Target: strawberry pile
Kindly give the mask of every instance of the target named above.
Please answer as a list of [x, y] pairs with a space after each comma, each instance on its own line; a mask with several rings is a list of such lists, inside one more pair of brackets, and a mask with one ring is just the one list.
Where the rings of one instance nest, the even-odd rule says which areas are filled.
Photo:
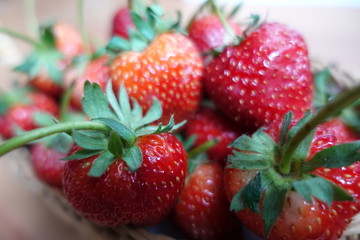
[[167, 218], [190, 239], [241, 239], [243, 225], [264, 239], [339, 239], [356, 214], [360, 211], [360, 114], [359, 107], [360, 88], [356, 86], [350, 90], [343, 89], [332, 80], [329, 70], [311, 72], [309, 55], [305, 40], [297, 31], [281, 23], [271, 22], [259, 22], [259, 17], [254, 14], [248, 24], [237, 24], [233, 19], [240, 7], [238, 6], [228, 15], [211, 0], [203, 3], [184, 29], [180, 19], [174, 22], [166, 19], [167, 13], [157, 4], [147, 6], [140, 1], [129, 1], [129, 6], [121, 6], [114, 16], [110, 41], [99, 47], [90, 42], [84, 28], [80, 32], [62, 22], [39, 26], [38, 39], [33, 39], [0, 26], [0, 31], [28, 42], [35, 50], [14, 70], [24, 73], [30, 81], [0, 95], [0, 134], [6, 140], [0, 147], [0, 156], [23, 145], [29, 146], [32, 166], [39, 179], [51, 186], [62, 190], [70, 205], [82, 216], [101, 226], [114, 226], [129, 224], [150, 228]]

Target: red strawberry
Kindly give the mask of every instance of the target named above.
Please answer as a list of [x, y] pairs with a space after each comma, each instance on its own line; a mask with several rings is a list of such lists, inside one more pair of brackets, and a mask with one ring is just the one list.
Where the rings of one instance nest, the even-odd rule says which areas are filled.
[[[84, 216], [101, 225], [116, 225], [130, 223], [141, 225], [150, 225], [160, 222], [169, 212], [173, 206], [185, 182], [187, 166], [187, 155], [180, 141], [173, 135], [168, 133], [174, 126], [172, 120], [168, 126], [155, 126], [151, 123], [161, 117], [161, 107], [158, 102], [154, 104], [146, 115], [143, 117], [137, 101], [132, 102], [135, 107], [131, 108], [129, 99], [125, 89], [121, 89], [118, 100], [111, 91], [111, 84], [107, 88], [107, 99], [99, 85], [86, 82], [84, 91], [83, 108], [90, 119], [96, 120], [95, 125], [100, 126], [101, 131], [76, 131], [72, 134], [76, 145], [69, 157], [64, 169], [63, 186], [64, 193], [73, 207]], [[113, 112], [108, 105], [112, 106]]]
[[122, 37], [128, 39], [129, 37], [129, 29], [135, 29], [131, 16], [130, 11], [128, 7], [120, 7], [122, 8], [118, 9], [113, 18], [112, 25], [112, 36], [117, 36]]
[[64, 83], [66, 87], [69, 87], [73, 81], [74, 85], [71, 94], [71, 105], [77, 109], [82, 109], [82, 104], [83, 90], [85, 81], [88, 81], [99, 84], [102, 89], [105, 90], [105, 86], [109, 79], [109, 67], [107, 64], [108, 58], [107, 56], [103, 56], [95, 59], [88, 63], [80, 77], [74, 77], [69, 76], [73, 73], [68, 73]]
[[338, 142], [343, 143], [350, 142], [354, 141], [359, 140], [360, 137], [357, 134], [357, 133], [348, 126], [339, 118], [334, 118], [322, 124], [323, 127], [328, 129], [328, 130], [333, 132], [333, 133], [336, 137], [338, 141]]
[[[236, 214], [245, 225], [257, 234], [268, 239], [292, 239], [295, 235], [298, 240], [323, 239], [338, 239], [353, 217], [360, 209], [360, 178], [356, 177], [360, 170], [360, 164], [354, 163], [359, 157], [357, 153], [359, 142], [348, 145], [336, 145], [337, 141], [335, 136], [325, 129], [318, 127], [313, 138], [307, 137], [301, 144], [290, 156], [289, 172], [284, 171], [285, 157], [297, 133], [303, 131], [305, 137], [304, 130], [310, 132], [314, 125], [302, 125], [302, 119], [295, 127], [291, 127], [290, 121], [284, 120], [283, 125], [279, 131], [278, 123], [269, 124], [266, 130], [270, 136], [258, 129], [251, 138], [243, 136], [234, 142], [234, 146], [238, 151], [234, 151], [234, 156], [229, 158], [229, 165], [225, 172], [225, 190], [229, 199], [232, 200], [231, 207], [236, 210]], [[339, 164], [339, 159], [349, 162], [345, 164]]]
[[30, 152], [30, 157], [34, 171], [39, 179], [44, 182], [52, 186], [61, 188], [62, 182], [64, 169], [65, 161], [59, 160], [67, 156], [68, 153], [60, 151], [53, 147], [49, 147], [42, 143], [37, 143], [33, 145], [32, 144]]
[[44, 112], [52, 115], [55, 117], [57, 117], [59, 113], [59, 108], [56, 102], [53, 98], [46, 94], [39, 92], [31, 92], [23, 96], [21, 100], [16, 100], [10, 104], [7, 108], [4, 114], [4, 124], [2, 133], [5, 138], [12, 138], [15, 134], [16, 128], [25, 131], [31, 130], [37, 128], [39, 125], [35, 122], [34, 115], [38, 113]]
[[[198, 109], [201, 97], [201, 91], [202, 87], [201, 80], [203, 72], [203, 64], [198, 51], [190, 39], [183, 34], [166, 31], [163, 33], [157, 33], [154, 29], [145, 27], [150, 24], [137, 15], [134, 15], [136, 21], [133, 21], [138, 28], [139, 34], [146, 33], [141, 39], [146, 39], [145, 43], [139, 44], [139, 38], [131, 39], [123, 46], [119, 46], [121, 53], [112, 61], [111, 65], [110, 76], [116, 93], [121, 85], [125, 86], [130, 96], [138, 100], [143, 109], [148, 109], [154, 97], [158, 99], [162, 105], [163, 111], [163, 116], [159, 121], [167, 121], [174, 113], [176, 123], [186, 119]], [[114, 39], [108, 46], [108, 48], [113, 48], [118, 39]], [[126, 42], [124, 38], [120, 43]]]
[[102, 176], [97, 178], [88, 176], [88, 173], [98, 156], [94, 156], [83, 160], [76, 160], [67, 162], [65, 166], [64, 181], [64, 192], [75, 209], [86, 217], [99, 224], [106, 225], [116, 225], [128, 223], [133, 223], [139, 225], [151, 225], [157, 223], [165, 217], [174, 204], [174, 200], [178, 195], [184, 184], [187, 164], [186, 154], [181, 144], [173, 135], [167, 134], [161, 134], [146, 136], [139, 138], [136, 143], [142, 151], [142, 164], [136, 172], [132, 172], [121, 158], [116, 159]]
[[233, 151], [228, 147], [230, 143], [240, 136], [242, 133], [232, 122], [227, 119], [214, 109], [209, 107], [203, 107], [200, 111], [196, 113], [194, 117], [189, 120], [186, 126], [185, 135], [189, 137], [195, 134], [196, 138], [194, 143], [194, 147], [197, 147], [201, 145], [210, 140], [217, 139], [218, 143], [212, 147], [207, 151], [209, 159], [213, 161], [217, 161], [223, 164], [225, 163], [228, 155]]
[[[233, 40], [231, 36], [228, 35], [218, 16], [214, 14], [201, 17], [194, 20], [189, 27], [189, 36], [195, 43], [201, 53], [207, 53], [211, 50], [221, 47], [225, 45], [230, 41]], [[230, 20], [228, 20], [229, 26], [233, 29], [234, 33], [240, 36], [243, 31], [242, 27], [238, 24], [237, 24]]]
[[289, 111], [293, 112], [296, 118], [301, 117], [307, 109], [311, 109], [313, 84], [306, 44], [300, 34], [284, 25], [277, 23], [264, 23], [238, 45], [228, 47], [206, 67], [204, 85], [209, 95], [225, 114], [240, 124], [254, 130], [274, 120], [281, 120], [282, 116]]
[[174, 220], [179, 227], [192, 239], [239, 239], [241, 231], [239, 223], [233, 214], [229, 210], [229, 203], [226, 198], [225, 192], [223, 186], [223, 176], [224, 171], [222, 166], [218, 163], [204, 163], [197, 166], [195, 169], [187, 178], [184, 189], [182, 190], [174, 210]]

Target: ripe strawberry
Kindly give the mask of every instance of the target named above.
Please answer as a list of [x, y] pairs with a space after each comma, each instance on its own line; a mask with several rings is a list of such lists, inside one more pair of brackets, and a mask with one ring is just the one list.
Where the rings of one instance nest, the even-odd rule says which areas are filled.
[[334, 118], [322, 124], [322, 126], [332, 132], [336, 137], [338, 142], [341, 143], [351, 142], [354, 141], [359, 140], [359, 135], [342, 121], [340, 118]]
[[223, 116], [216, 110], [212, 108], [208, 107], [203, 107], [200, 111], [196, 113], [194, 117], [189, 120], [186, 126], [185, 131], [185, 136], [189, 137], [195, 134], [196, 138], [194, 143], [194, 147], [197, 147], [212, 139], [217, 139], [217, 143], [207, 151], [209, 159], [213, 161], [217, 161], [222, 164], [225, 164], [228, 155], [233, 151], [228, 147], [230, 143], [240, 136], [243, 132], [239, 129], [235, 127], [233, 123]]
[[[150, 125], [149, 124], [161, 117], [161, 110], [158, 102], [151, 107], [147, 114], [143, 118], [138, 103], [133, 102], [134, 108], [130, 109], [130, 103], [126, 91], [122, 87], [118, 101], [111, 91], [111, 85], [107, 86], [108, 96], [108, 102], [99, 85], [86, 82], [85, 86], [83, 104], [84, 111], [91, 118], [102, 123], [108, 127], [102, 128], [104, 132], [86, 131], [74, 132], [73, 136], [76, 144], [65, 165], [63, 181], [63, 189], [66, 196], [73, 207], [84, 216], [101, 225], [116, 225], [130, 223], [141, 225], [151, 225], [159, 222], [169, 213], [184, 184], [187, 167], [187, 155], [181, 143], [174, 135], [166, 132], [173, 128], [173, 119], [166, 127]], [[113, 108], [114, 112], [109, 109], [108, 104]]]
[[360, 209], [360, 178], [356, 177], [360, 170], [360, 165], [356, 162], [359, 158], [358, 150], [360, 142], [337, 145], [337, 139], [332, 133], [321, 127], [317, 128], [314, 135], [315, 124], [330, 115], [329, 111], [336, 111], [336, 106], [344, 99], [338, 99], [337, 103], [329, 106], [313, 118], [307, 116], [303, 119], [299, 120], [295, 126], [291, 122], [291, 115], [286, 114], [281, 127], [275, 122], [267, 126], [266, 133], [261, 130], [256, 131], [251, 137], [243, 135], [232, 144], [236, 150], [233, 156], [229, 157], [229, 164], [225, 171], [225, 190], [229, 199], [232, 200], [231, 207], [242, 222], [255, 233], [267, 239], [292, 239], [295, 235], [298, 240], [323, 239], [338, 239], [353, 217]]
[[[117, 92], [121, 85], [125, 86], [130, 96], [136, 99], [145, 111], [149, 108], [153, 98], [156, 97], [162, 105], [164, 113], [160, 121], [167, 122], [171, 115], [174, 115], [176, 123], [186, 119], [198, 109], [201, 97], [201, 90], [202, 86], [201, 81], [203, 70], [203, 64], [198, 51], [190, 39], [183, 34], [166, 31], [162, 33], [158, 33], [150, 27], [145, 27], [150, 24], [138, 15], [134, 14], [134, 23], [137, 27], [140, 34], [145, 33], [140, 39], [147, 39], [144, 43], [139, 44], [139, 36], [132, 37], [128, 42], [124, 40], [114, 39], [107, 47], [111, 49], [117, 48], [122, 52], [112, 62], [110, 66], [110, 75], [114, 87], [114, 91]], [[117, 42], [122, 44], [122, 46], [114, 46]]]
[[116, 12], [113, 18], [112, 25], [112, 36], [118, 36], [127, 39], [129, 38], [129, 29], [135, 29], [131, 16], [129, 7], [120, 7]]
[[39, 92], [30, 92], [21, 96], [21, 99], [16, 99], [9, 103], [4, 104], [7, 105], [4, 109], [4, 116], [2, 129], [3, 129], [2, 133], [4, 138], [10, 138], [14, 136], [17, 129], [27, 131], [37, 128], [39, 126], [36, 122], [34, 118], [37, 113], [42, 113], [44, 112], [50, 114], [55, 117], [57, 117], [59, 113], [59, 108], [56, 102], [53, 98], [46, 94]]
[[53, 147], [49, 147], [42, 143], [37, 143], [30, 146], [30, 157], [33, 169], [39, 179], [44, 182], [52, 186], [57, 187], [61, 189], [63, 176], [65, 161], [59, 160], [67, 156], [68, 152], [63, 152]]
[[307, 109], [311, 109], [313, 84], [306, 44], [300, 34], [284, 25], [277, 23], [264, 23], [256, 30], [250, 34], [238, 45], [228, 47], [206, 67], [204, 84], [208, 94], [219, 108], [229, 117], [250, 130], [254, 130], [275, 120], [281, 120], [282, 116], [289, 111], [293, 112], [296, 118], [301, 117]]
[[[221, 47], [229, 43], [229, 41], [233, 40], [231, 36], [228, 35], [218, 16], [214, 14], [210, 14], [196, 19], [191, 23], [188, 30], [189, 36], [195, 43], [201, 53], [207, 53], [211, 50]], [[229, 26], [233, 29], [234, 33], [240, 36], [243, 31], [242, 27], [238, 24], [234, 23], [232, 20], [228, 20]]]
[[133, 223], [139, 225], [151, 225], [159, 222], [167, 214], [174, 204], [174, 200], [178, 195], [180, 190], [184, 184], [184, 179], [186, 172], [186, 154], [182, 146], [175, 136], [168, 134], [156, 134], [139, 138], [135, 144], [141, 149], [142, 155], [142, 164], [136, 172], [131, 171], [126, 164], [121, 158], [115, 159], [108, 169], [101, 177], [95, 178], [88, 175], [89, 170], [99, 156], [94, 156], [86, 159], [70, 161], [66, 163], [64, 177], [64, 192], [75, 209], [86, 217], [99, 224], [106, 225], [116, 225], [129, 223]]
[[69, 76], [73, 73], [68, 73], [64, 80], [65, 87], [70, 87], [71, 83], [74, 82], [74, 85], [71, 93], [71, 97], [70, 101], [72, 106], [77, 109], [82, 109], [82, 102], [84, 83], [88, 81], [99, 84], [102, 89], [105, 90], [106, 84], [109, 79], [109, 66], [107, 65], [108, 57], [106, 56], [101, 56], [91, 61], [87, 64], [80, 77], [73, 77]]
[[227, 201], [223, 185], [224, 169], [219, 163], [202, 163], [196, 167], [194, 171], [188, 176], [183, 190], [181, 192], [174, 209], [174, 222], [192, 239], [239, 239], [241, 231], [239, 223], [233, 214], [229, 210], [229, 202]]

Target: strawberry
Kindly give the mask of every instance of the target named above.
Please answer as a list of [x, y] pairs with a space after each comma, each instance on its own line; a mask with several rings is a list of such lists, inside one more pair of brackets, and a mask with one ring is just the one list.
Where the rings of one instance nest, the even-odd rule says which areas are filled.
[[[227, 32], [219, 18], [216, 14], [209, 14], [211, 15], [206, 15], [195, 19], [190, 25], [188, 30], [190, 38], [194, 41], [200, 52], [204, 54], [208, 52], [213, 49], [219, 48], [227, 44], [232, 38]], [[227, 23], [232, 29], [236, 35], [241, 35], [243, 31], [242, 27], [231, 20], [227, 20]]]
[[[173, 118], [168, 125], [164, 126], [147, 125], [161, 117], [160, 105], [157, 99], [144, 117], [141, 116], [141, 110], [137, 101], [133, 101], [134, 108], [130, 109], [130, 104], [126, 90], [122, 88], [119, 95], [119, 100], [115, 100], [115, 95], [111, 91], [111, 84], [107, 86], [108, 102], [99, 85], [86, 82], [83, 103], [84, 112], [91, 118], [104, 123], [106, 132], [84, 131], [74, 132], [73, 135], [76, 145], [65, 163], [63, 182], [63, 189], [66, 196], [73, 207], [84, 216], [96, 223], [103, 225], [116, 225], [130, 223], [141, 225], [152, 225], [161, 221], [170, 211], [184, 184], [187, 166], [187, 158], [186, 153], [180, 141], [173, 135], [167, 132], [173, 127]], [[113, 108], [114, 112], [109, 109], [108, 104]]]
[[328, 104], [312, 117], [309, 113], [302, 119], [292, 121], [292, 113], [286, 114], [280, 127], [278, 122], [273, 122], [264, 129], [259, 129], [251, 136], [243, 135], [231, 144], [236, 149], [228, 159], [228, 163], [224, 177], [226, 194], [231, 201], [231, 208], [245, 225], [260, 236], [269, 239], [290, 239], [294, 236], [298, 239], [338, 239], [351, 221], [352, 217], [360, 211], [360, 198], [359, 178], [356, 177], [360, 170], [358, 161], [360, 156], [358, 151], [360, 142], [338, 144], [336, 137], [329, 131], [317, 124], [346, 106], [359, 97], [359, 86]]
[[48, 95], [44, 93], [31, 91], [29, 92], [20, 91], [19, 93], [14, 93], [18, 90], [15, 89], [14, 92], [8, 94], [9, 98], [13, 98], [17, 94], [24, 94], [17, 98], [8, 100], [11, 102], [7, 102], [4, 97], [5, 102], [1, 101], [0, 105], [3, 105], [3, 118], [2, 133], [4, 138], [10, 138], [14, 136], [17, 130], [28, 131], [40, 127], [35, 120], [36, 114], [46, 113], [52, 115], [53, 117], [57, 117], [59, 113], [59, 108], [56, 102], [53, 98]]
[[66, 157], [68, 153], [60, 151], [53, 147], [49, 147], [42, 143], [37, 143], [30, 146], [30, 157], [33, 169], [39, 179], [44, 182], [52, 186], [56, 187], [61, 188], [65, 162], [64, 161], [59, 160]]
[[[150, 24], [137, 14], [132, 12], [134, 23], [137, 27], [139, 33], [135, 34], [135, 32], [128, 42], [125, 39], [115, 38], [108, 44], [108, 49], [119, 50], [122, 54], [117, 55], [110, 65], [110, 75], [114, 87], [114, 91], [117, 92], [121, 85], [125, 86], [130, 96], [136, 99], [145, 111], [149, 108], [151, 101], [155, 97], [161, 102], [163, 109], [163, 116], [159, 121], [168, 121], [171, 115], [175, 115], [175, 121], [179, 122], [186, 119], [198, 109], [201, 97], [203, 65], [198, 51], [190, 39], [183, 34], [172, 32], [167, 28], [159, 33], [152, 28]], [[149, 15], [152, 16], [157, 13], [157, 9], [148, 7]], [[152, 25], [164, 26], [164, 24], [153, 23]], [[145, 42], [138, 41], [141, 39], [145, 40]]]
[[352, 129], [339, 118], [334, 118], [322, 124], [322, 126], [332, 132], [336, 137], [338, 142], [343, 143], [359, 140], [359, 135]]
[[108, 58], [107, 56], [103, 55], [92, 60], [86, 64], [85, 68], [82, 73], [79, 77], [71, 77], [72, 73], [68, 72], [65, 78], [64, 83], [65, 87], [70, 87], [72, 83], [74, 83], [73, 88], [71, 93], [71, 97], [70, 101], [72, 106], [77, 109], [82, 109], [82, 105], [83, 89], [85, 81], [88, 81], [99, 84], [102, 89], [105, 90], [106, 84], [109, 79], [109, 66], [107, 66], [107, 62]]
[[259, 28], [251, 33], [239, 44], [225, 48], [221, 54], [209, 63], [205, 70], [204, 86], [208, 94], [218, 107], [230, 118], [253, 131], [262, 126], [275, 120], [281, 120], [283, 115], [291, 110], [296, 118], [301, 117], [307, 109], [311, 108], [313, 83], [306, 44], [300, 34], [286, 26], [279, 23], [263, 23]]
[[30, 84], [41, 91], [56, 97], [59, 97], [63, 91], [61, 81], [62, 83], [63, 72], [66, 67], [68, 67], [74, 57], [80, 55], [83, 51], [83, 45], [81, 36], [74, 28], [69, 25], [62, 23], [58, 23], [54, 24], [49, 24], [38, 28], [39, 39], [33, 39], [20, 33], [18, 33], [0, 26], [0, 31], [23, 40], [32, 45], [34, 49], [25, 60], [25, 61], [14, 69], [17, 71], [25, 73], [29, 76]]
[[243, 132], [236, 128], [234, 124], [222, 115], [216, 110], [210, 107], [203, 107], [200, 111], [196, 113], [194, 117], [189, 120], [186, 126], [185, 131], [185, 136], [189, 137], [195, 134], [196, 138], [194, 143], [194, 147], [197, 147], [212, 139], [216, 139], [218, 142], [212, 147], [207, 151], [209, 159], [213, 161], [217, 161], [224, 165], [226, 161], [228, 155], [232, 152], [231, 148], [228, 148], [229, 144], [241, 135]]
[[129, 7], [120, 7], [116, 12], [113, 18], [112, 23], [112, 36], [118, 36], [127, 39], [129, 38], [129, 29], [135, 29], [131, 16]]
[[188, 176], [184, 188], [181, 192], [178, 200], [174, 208], [174, 222], [192, 239], [239, 239], [240, 237], [241, 230], [239, 223], [233, 214], [229, 210], [229, 203], [226, 198], [223, 182], [224, 170], [221, 164], [212, 162], [214, 163], [203, 163], [197, 166]]

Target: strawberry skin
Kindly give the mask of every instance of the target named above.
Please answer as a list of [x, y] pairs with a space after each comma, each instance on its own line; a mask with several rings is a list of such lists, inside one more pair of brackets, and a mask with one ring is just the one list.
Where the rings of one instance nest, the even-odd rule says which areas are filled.
[[30, 153], [30, 157], [34, 171], [40, 180], [52, 186], [61, 188], [65, 161], [58, 160], [65, 157], [66, 157], [67, 153], [60, 152], [54, 148], [49, 148], [42, 143], [38, 143], [31, 146]]
[[343, 143], [355, 141], [359, 139], [359, 137], [357, 133], [356, 133], [339, 118], [334, 118], [322, 124], [322, 126], [330, 131], [334, 132], [333, 133], [336, 137], [338, 141], [338, 142]]
[[76, 79], [69, 77], [71, 74], [68, 75], [64, 82], [65, 86], [69, 87], [72, 81], [74, 84], [71, 94], [71, 105], [75, 108], [81, 110], [82, 108], [82, 99], [84, 92], [84, 82], [88, 81], [99, 84], [100, 87], [104, 90], [109, 79], [109, 68], [106, 64], [108, 60], [107, 56], [103, 56], [91, 61], [86, 67], [84, 71], [81, 76]]
[[225, 192], [223, 186], [223, 181], [224, 171], [222, 166], [218, 163], [203, 163], [196, 167], [196, 168], [188, 177], [184, 189], [182, 190], [174, 210], [174, 215], [173, 215], [175, 223], [192, 239], [239, 239], [241, 231], [239, 223], [234, 215], [229, 210], [229, 203], [226, 198]]
[[39, 92], [31, 92], [28, 97], [30, 101], [29, 103], [18, 103], [10, 107], [7, 111], [5, 115], [6, 120], [4, 121], [12, 126], [6, 128], [6, 135], [3, 137], [9, 138], [14, 136], [15, 132], [15, 126], [20, 128], [22, 130], [27, 131], [32, 130], [38, 127], [38, 126], [34, 120], [34, 114], [37, 112], [45, 112], [50, 114], [54, 116], [54, 117], [58, 116], [59, 112], [59, 108], [56, 102], [53, 98], [46, 94]]
[[58, 23], [54, 25], [53, 30], [55, 38], [55, 41], [56, 49], [64, 55], [64, 62], [65, 64], [69, 64], [73, 57], [77, 56], [83, 53], [84, 49], [82, 38], [78, 31], [71, 26], [67, 24], [63, 23]]
[[[218, 17], [214, 14], [211, 15], [206, 16], [196, 19], [190, 26], [188, 32], [189, 32], [189, 36], [194, 42], [198, 48], [201, 53], [206, 53], [213, 49], [221, 47], [228, 43], [232, 38], [227, 39], [227, 35], [226, 31]], [[240, 36], [243, 31], [242, 27], [230, 20], [228, 20], [228, 23], [235, 33]]]
[[187, 158], [186, 153], [182, 145], [175, 136], [167, 133], [150, 135], [137, 138], [137, 143], [141, 150], [143, 157], [142, 164], [136, 172], [131, 172], [124, 161], [120, 159], [111, 164], [104, 174], [100, 177], [90, 177], [88, 174], [90, 168], [97, 156], [81, 160], [71, 160], [66, 163], [64, 172], [63, 185], [64, 192], [72, 205], [78, 211], [84, 216], [101, 225], [117, 225], [131, 223], [138, 225], [152, 225], [157, 223], [165, 217], [174, 205], [175, 201], [184, 185], [187, 168]]
[[112, 36], [118, 36], [127, 39], [129, 38], [129, 29], [134, 29], [135, 27], [132, 20], [129, 8], [127, 7], [123, 7], [119, 9], [118, 10], [113, 17], [112, 26]]
[[201, 98], [201, 91], [202, 87], [201, 80], [203, 73], [203, 64], [200, 56], [194, 44], [186, 37], [180, 34], [174, 33], [164, 33], [157, 36], [144, 51], [140, 52], [129, 51], [121, 54], [112, 61], [110, 68], [110, 76], [112, 80], [115, 94], [117, 93], [120, 86], [124, 84], [129, 96], [135, 98], [146, 112], [155, 97], [160, 101], [163, 109], [163, 117], [158, 121], [163, 122], [167, 122], [173, 113], [175, 122], [179, 122], [190, 117], [198, 108]]
[[186, 136], [189, 137], [196, 134], [196, 139], [193, 147], [197, 147], [201, 145], [210, 140], [217, 139], [218, 141], [214, 146], [207, 150], [208, 155], [209, 159], [213, 161], [217, 161], [224, 165], [226, 161], [227, 157], [233, 151], [228, 146], [230, 143], [240, 136], [243, 132], [236, 128], [234, 124], [214, 109], [209, 107], [203, 107], [200, 111], [196, 113], [194, 117], [189, 120], [186, 126], [185, 133]]
[[233, 120], [253, 130], [273, 121], [282, 119], [285, 113], [292, 111], [296, 119], [302, 117], [306, 110], [311, 108], [312, 99], [313, 81], [310, 67], [307, 47], [300, 34], [284, 25], [277, 23], [264, 23], [238, 45], [228, 47], [206, 67], [204, 84], [208, 94], [222, 111]]
[[[358, 213], [360, 208], [359, 199], [359, 186], [360, 180], [358, 176], [360, 169], [360, 164], [356, 163], [350, 166], [336, 169], [320, 168], [314, 171], [314, 174], [321, 176], [335, 183], [345, 189], [357, 200], [353, 202], [349, 201], [333, 202], [330, 209], [325, 203], [313, 198], [313, 204], [307, 203], [297, 192], [292, 192], [287, 196], [283, 210], [275, 224], [270, 232], [268, 239], [278, 240], [279, 239], [292, 239], [295, 235], [297, 240], [306, 240], [315, 239], [332, 240], [339, 239], [343, 231], [350, 222], [353, 216]], [[236, 192], [255, 176], [256, 171], [247, 171], [231, 168], [226, 168], [224, 176], [225, 185], [225, 189], [228, 199], [232, 199]], [[318, 127], [312, 142], [308, 159], [321, 150], [338, 144], [336, 137], [329, 131], [324, 128]], [[262, 222], [261, 215], [254, 213], [247, 208], [235, 213], [242, 222], [259, 236], [263, 236], [264, 228]], [[273, 138], [277, 137], [274, 131], [277, 127], [272, 124], [267, 129]]]

